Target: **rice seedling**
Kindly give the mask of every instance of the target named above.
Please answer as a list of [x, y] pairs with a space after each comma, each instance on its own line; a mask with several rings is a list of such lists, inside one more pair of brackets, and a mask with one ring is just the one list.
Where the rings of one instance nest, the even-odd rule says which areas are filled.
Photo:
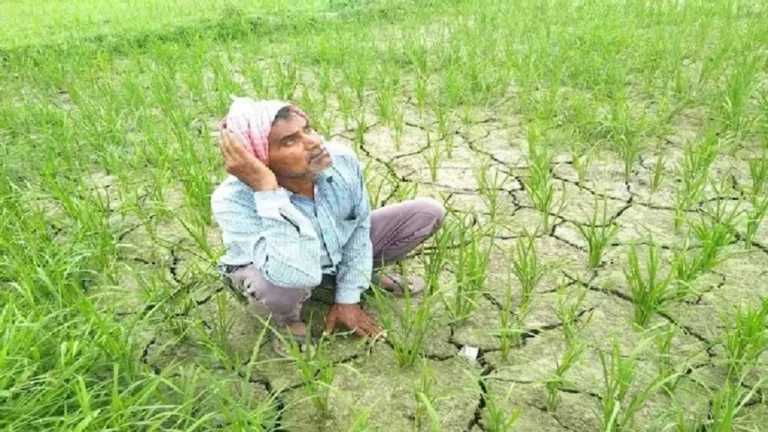
[[511, 250], [510, 263], [512, 273], [517, 279], [521, 287], [521, 308], [527, 309], [530, 304], [534, 291], [548, 273], [553, 269], [553, 265], [549, 263], [545, 263], [540, 260], [536, 248], [536, 236], [524, 229], [524, 233], [515, 241], [515, 248]]
[[[649, 183], [651, 195], [655, 194], [658, 190], [662, 184], [665, 166], [665, 156], [662, 154], [657, 157], [657, 158], [652, 171], [652, 175], [650, 183]], [[649, 196], [649, 204], [651, 198]]]
[[422, 359], [418, 385], [414, 389], [413, 395], [415, 400], [416, 407], [414, 417], [415, 428], [420, 431], [425, 424], [425, 420], [429, 419], [433, 431], [440, 431], [440, 424], [437, 415], [434, 409], [434, 403], [436, 399], [434, 392], [434, 387], [436, 383], [436, 379], [432, 370], [428, 364], [426, 359]]
[[[510, 252], [510, 264], [505, 294], [500, 305], [502, 305], [498, 329], [491, 331], [492, 334], [500, 338], [502, 360], [507, 360], [511, 348], [519, 346], [522, 340], [522, 336], [525, 331], [524, 322], [531, 310], [531, 305], [534, 291], [544, 277], [552, 270], [553, 266], [539, 261], [535, 246], [536, 236], [526, 233], [517, 239], [515, 248]], [[513, 277], [517, 280], [521, 287], [520, 301], [516, 310], [513, 309]]]
[[530, 309], [518, 310], [515, 315], [512, 307], [513, 297], [512, 285], [510, 276], [510, 280], [507, 284], [505, 294], [502, 303], [502, 308], [499, 323], [499, 327], [496, 333], [500, 340], [500, 353], [503, 360], [509, 359], [509, 353], [512, 347], [519, 345], [522, 331], [523, 331], [522, 324], [529, 310]]
[[685, 145], [683, 163], [679, 168], [679, 174], [680, 182], [677, 190], [674, 214], [674, 224], [675, 230], [680, 230], [685, 219], [686, 212], [690, 210], [692, 206], [698, 202], [709, 179], [709, 172], [721, 149], [721, 143], [714, 129], [710, 128], [704, 138], [697, 143]]
[[486, 203], [488, 210], [491, 222], [495, 221], [498, 211], [500, 199], [500, 195], [503, 191], [503, 186], [509, 177], [497, 169], [491, 169], [491, 162], [487, 159], [481, 164], [475, 165], [473, 168], [474, 177], [478, 185], [478, 193]]
[[355, 416], [355, 420], [348, 430], [348, 432], [355, 432], [363, 430], [368, 430], [371, 413], [372, 413], [374, 407], [375, 406], [371, 405], [363, 409], [355, 407], [355, 412], [359, 413]]
[[751, 248], [755, 240], [755, 237], [760, 226], [768, 213], [768, 196], [764, 196], [761, 198], [752, 198], [751, 207], [747, 212], [746, 216], [747, 217], [744, 238], [747, 250]]
[[750, 177], [752, 184], [748, 196], [751, 207], [746, 213], [747, 218], [744, 239], [747, 250], [752, 247], [757, 231], [763, 220], [768, 212], [768, 197], [763, 194], [765, 186], [768, 181], [768, 160], [764, 149], [762, 156], [755, 158], [749, 160], [749, 165]]
[[394, 114], [395, 95], [398, 84], [397, 80], [399, 77], [396, 72], [396, 70], [388, 71], [382, 71], [380, 70], [378, 74], [382, 79], [382, 84], [376, 94], [377, 113], [382, 124], [389, 125], [393, 122]]
[[710, 216], [701, 216], [698, 222], [691, 222], [691, 231], [701, 244], [699, 249], [691, 252], [688, 238], [682, 246], [676, 249], [672, 264], [676, 285], [676, 298], [681, 299], [692, 294], [692, 283], [703, 274], [711, 270], [725, 261], [729, 257], [722, 254], [723, 249], [734, 241], [735, 235], [734, 223], [740, 212], [737, 206], [728, 212], [724, 201], [717, 201], [714, 208], [708, 212]]
[[[666, 378], [672, 375], [676, 368], [675, 360], [671, 354], [672, 342], [677, 332], [678, 327], [672, 323], [668, 323], [658, 327], [653, 335], [655, 344], [657, 349], [657, 355], [654, 360], [658, 369], [660, 378]], [[663, 386], [666, 392], [671, 395], [677, 382], [667, 381]]]
[[477, 301], [485, 291], [485, 282], [488, 274], [487, 269], [490, 255], [494, 247], [494, 236], [495, 228], [493, 224], [476, 228], [472, 227], [472, 215], [466, 215], [456, 226], [454, 237], [455, 241], [453, 258], [451, 267], [456, 278], [456, 290], [453, 297], [444, 297], [443, 301], [447, 311], [452, 320], [457, 323], [465, 322], [478, 307]]
[[[331, 385], [336, 375], [335, 366], [328, 352], [332, 340], [323, 335], [319, 338], [317, 343], [304, 347], [300, 346], [295, 340], [278, 335], [279, 340], [286, 346], [290, 356], [290, 360], [299, 368], [304, 389], [318, 411], [323, 414], [327, 414], [329, 410], [329, 397], [332, 389]], [[311, 318], [307, 325], [306, 334], [311, 334]]]
[[492, 392], [488, 390], [488, 385], [485, 383], [486, 377], [481, 377], [481, 382], [484, 382], [483, 387], [486, 389], [483, 394], [483, 399], [485, 403], [486, 414], [483, 423], [486, 429], [491, 432], [506, 432], [510, 431], [523, 413], [523, 408], [520, 407], [510, 410], [509, 405], [512, 400], [512, 392], [514, 389], [514, 384], [510, 385], [503, 398], [499, 398]]
[[396, 150], [400, 151], [402, 147], [402, 141], [404, 133], [405, 119], [405, 108], [396, 106], [393, 110], [393, 131], [395, 143]]
[[553, 412], [556, 410], [558, 400], [559, 390], [561, 386], [567, 383], [565, 376], [568, 371], [579, 359], [584, 352], [585, 346], [583, 343], [577, 340], [572, 340], [567, 343], [561, 359], [556, 360], [556, 368], [552, 376], [545, 381], [545, 386], [548, 392], [547, 405], [547, 410]]
[[574, 145], [571, 150], [571, 154], [572, 166], [577, 174], [579, 191], [582, 191], [586, 180], [586, 175], [591, 161], [594, 156], [593, 152], [594, 148], [587, 149], [586, 151]]
[[723, 340], [723, 345], [726, 351], [728, 374], [731, 379], [740, 379], [758, 365], [761, 355], [768, 350], [768, 337], [765, 325], [768, 314], [768, 298], [764, 298], [757, 308], [752, 304], [736, 308], [732, 322], [725, 315], [722, 319], [727, 330]]
[[660, 259], [660, 247], [652, 242], [648, 247], [648, 253], [643, 271], [639, 262], [635, 244], [631, 245], [628, 255], [628, 267], [624, 272], [625, 276], [633, 302], [634, 312], [634, 323], [641, 327], [646, 327], [652, 318], [669, 298], [669, 286], [673, 273], [669, 270], [666, 275], [662, 274]]
[[547, 146], [546, 142], [542, 141], [538, 134], [537, 126], [531, 125], [528, 130], [527, 136], [528, 140], [528, 168], [529, 172], [524, 181], [526, 191], [533, 204], [533, 207], [541, 213], [544, 232], [549, 232], [551, 212], [554, 210], [555, 200], [555, 187], [551, 178], [551, 160], [552, 156], [551, 151]]
[[624, 178], [628, 180], [632, 170], [644, 148], [640, 132], [643, 128], [642, 121], [637, 119], [633, 118], [632, 108], [624, 91], [619, 91], [614, 95], [610, 120], [606, 126], [609, 131], [608, 134], [624, 163]]
[[437, 124], [437, 135], [438, 141], [444, 145], [444, 150], [445, 154], [449, 159], [452, 158], [454, 143], [454, 133], [449, 124], [449, 114], [447, 109], [442, 101], [438, 101], [435, 106], [434, 110], [434, 114]]
[[739, 424], [739, 414], [754, 397], [759, 391], [760, 386], [766, 378], [761, 378], [758, 383], [750, 388], [750, 386], [745, 386], [741, 378], [738, 382], [726, 381], [715, 394], [711, 397], [710, 408], [705, 420], [698, 422], [704, 430], [722, 432], [743, 429]]
[[456, 217], [456, 213], [449, 211], [450, 217], [446, 221], [442, 227], [431, 239], [432, 247], [429, 254], [424, 254], [419, 257], [425, 270], [425, 280], [427, 285], [425, 291], [430, 295], [434, 294], [439, 288], [440, 277], [447, 267], [451, 265], [453, 256], [453, 249], [455, 245], [455, 238], [462, 234], [458, 234], [464, 225], [462, 222], [453, 222], [457, 220], [461, 221], [461, 218]]
[[583, 304], [587, 293], [586, 289], [579, 291], [574, 300], [570, 300], [570, 292], [573, 292], [573, 288], [559, 282], [557, 289], [558, 299], [558, 306], [555, 312], [562, 327], [564, 338], [568, 344], [577, 341], [577, 336], [584, 330], [591, 320], [593, 311], [586, 314], [587, 318], [580, 318], [580, 314], [579, 310]]
[[437, 303], [442, 301], [442, 293], [438, 291], [425, 295], [415, 305], [411, 300], [410, 293], [406, 289], [402, 305], [402, 310], [397, 310], [397, 306], [389, 294], [375, 288], [372, 289], [374, 295], [373, 298], [382, 326], [386, 333], [388, 343], [392, 346], [399, 366], [405, 368], [413, 367], [418, 359], [422, 357], [425, 341], [443, 324], [437, 318], [436, 309]]
[[430, 178], [433, 183], [437, 181], [438, 172], [441, 165], [442, 159], [445, 154], [445, 149], [440, 141], [433, 141], [430, 131], [426, 130], [426, 150], [422, 152], [422, 156], [429, 168]]
[[603, 374], [603, 384], [604, 388], [601, 394], [600, 407], [601, 430], [608, 432], [627, 430], [633, 430], [634, 416], [642, 407], [646, 400], [662, 387], [666, 382], [676, 379], [679, 374], [675, 373], [667, 377], [658, 377], [643, 388], [631, 391], [637, 377], [635, 366], [637, 361], [634, 354], [626, 358], [622, 353], [618, 343], [614, 338], [610, 352], [607, 356], [602, 350], [598, 351]]
[[768, 156], [764, 150], [762, 156], [755, 158], [749, 160], [749, 169], [752, 185], [750, 193], [753, 200], [764, 192], [765, 187], [768, 182]]
[[720, 92], [718, 106], [719, 118], [724, 130], [732, 131], [738, 134], [744, 134], [748, 132], [752, 123], [758, 119], [749, 115], [747, 105], [752, 94], [758, 86], [756, 79], [760, 67], [758, 58], [749, 57], [741, 60], [727, 80]]
[[598, 212], [599, 206], [597, 197], [595, 197], [595, 204], [593, 213], [588, 223], [584, 224], [577, 223], [576, 227], [588, 246], [588, 260], [590, 268], [594, 269], [600, 266], [603, 254], [605, 249], [610, 243], [617, 233], [619, 228], [607, 214], [607, 200], [603, 198], [602, 205], [602, 214], [598, 221]]

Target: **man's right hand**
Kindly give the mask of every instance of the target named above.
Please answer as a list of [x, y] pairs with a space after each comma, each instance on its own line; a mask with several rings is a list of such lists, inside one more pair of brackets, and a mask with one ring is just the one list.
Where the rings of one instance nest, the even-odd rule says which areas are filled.
[[331, 308], [326, 319], [326, 326], [325, 333], [331, 334], [338, 324], [342, 324], [360, 337], [367, 337], [375, 339], [380, 338], [386, 338], [386, 333], [382, 330], [381, 326], [368, 316], [363, 310], [359, 304], [341, 304], [335, 303]]
[[256, 191], [277, 190], [278, 184], [275, 175], [266, 165], [247, 150], [244, 145], [227, 131], [223, 130], [219, 135], [220, 147], [223, 158], [226, 171], [236, 177]]

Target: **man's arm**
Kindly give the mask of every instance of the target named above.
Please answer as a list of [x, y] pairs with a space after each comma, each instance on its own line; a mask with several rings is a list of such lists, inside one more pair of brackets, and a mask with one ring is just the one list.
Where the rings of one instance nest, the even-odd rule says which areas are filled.
[[364, 312], [359, 303], [362, 292], [368, 288], [373, 264], [372, 259], [372, 244], [370, 236], [371, 220], [371, 210], [362, 169], [356, 159], [351, 162], [355, 164], [355, 170], [359, 180], [357, 201], [355, 206], [358, 222], [349, 240], [343, 247], [342, 258], [336, 280], [336, 299], [328, 314], [326, 322], [326, 333], [331, 333], [336, 326], [337, 321], [355, 332], [358, 336], [378, 338], [386, 335], [380, 325], [372, 319]]
[[370, 235], [371, 221], [371, 211], [369, 199], [362, 169], [357, 161], [354, 161], [360, 181], [358, 188], [359, 194], [355, 208], [355, 213], [358, 218], [358, 223], [347, 243], [343, 247], [342, 258], [339, 268], [339, 272], [336, 278], [336, 289], [335, 302], [339, 304], [355, 304], [359, 302], [361, 294], [369, 287], [373, 261], [372, 252], [372, 244]]
[[[322, 277], [319, 240], [311, 224], [291, 203], [285, 190], [253, 191], [253, 204], [238, 198], [238, 194], [224, 192], [215, 196], [212, 201], [214, 215], [222, 231], [222, 238], [227, 247], [241, 248], [243, 252], [252, 256], [254, 266], [261, 272], [263, 277], [277, 286], [285, 288], [311, 288], [320, 284]], [[248, 248], [253, 243], [253, 250]]]

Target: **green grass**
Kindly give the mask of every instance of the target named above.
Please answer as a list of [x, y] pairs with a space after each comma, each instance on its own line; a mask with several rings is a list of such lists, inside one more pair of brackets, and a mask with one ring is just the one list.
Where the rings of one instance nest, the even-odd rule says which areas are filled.
[[[5, 430], [292, 430], [322, 424], [329, 430], [393, 429], [488, 430], [529, 429], [662, 430], [664, 420], [681, 430], [754, 430], [768, 421], [753, 401], [765, 379], [766, 251], [768, 112], [768, 7], [763, 0], [622, 1], [360, 0], [111, 2], [100, 0], [81, 2], [8, 0], [0, 14], [0, 310], [0, 429]], [[224, 174], [214, 132], [233, 95], [289, 99], [309, 112], [318, 131], [351, 147], [364, 162], [372, 201], [378, 205], [427, 195], [443, 201], [450, 210], [445, 226], [404, 267], [425, 277], [428, 290], [420, 298], [394, 298], [378, 291], [366, 297], [365, 306], [388, 329], [388, 342], [370, 347], [342, 334], [324, 341], [317, 351], [278, 361], [266, 345], [269, 332], [229, 293], [213, 268], [223, 250], [210, 210], [210, 194]], [[463, 369], [481, 385], [464, 394], [445, 395]], [[480, 349], [474, 363], [455, 355], [466, 346]], [[535, 374], [543, 364], [554, 365], [542, 388]], [[566, 349], [552, 357], [550, 348], [564, 339]], [[595, 203], [585, 219], [572, 210]], [[714, 351], [696, 364], [689, 355]], [[633, 343], [648, 332], [654, 343]], [[631, 244], [628, 265], [620, 251]], [[317, 320], [327, 306], [315, 302]], [[586, 400], [599, 404], [590, 417]], [[627, 207], [613, 217], [607, 209]]]

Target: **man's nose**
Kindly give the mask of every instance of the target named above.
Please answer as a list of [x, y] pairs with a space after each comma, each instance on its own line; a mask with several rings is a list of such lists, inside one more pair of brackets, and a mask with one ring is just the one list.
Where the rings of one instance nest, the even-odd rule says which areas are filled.
[[310, 134], [306, 134], [304, 138], [305, 147], [308, 149], [314, 149], [318, 147], [322, 144], [322, 141], [318, 133], [311, 133]]

